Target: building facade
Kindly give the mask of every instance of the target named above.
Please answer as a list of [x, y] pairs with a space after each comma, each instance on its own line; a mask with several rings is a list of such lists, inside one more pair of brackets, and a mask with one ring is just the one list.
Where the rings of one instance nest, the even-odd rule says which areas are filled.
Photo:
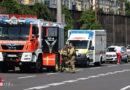
[[[96, 4], [95, 0], [62, 0], [62, 5], [66, 5], [64, 6], [68, 7], [69, 10], [75, 10], [80, 11], [89, 9], [89, 5], [91, 9], [95, 9], [95, 2]], [[119, 14], [120, 4], [120, 0], [96, 0], [97, 2], [98, 9], [99, 8], [103, 9], [104, 12], [108, 12], [112, 11], [116, 14]], [[27, 5], [33, 5], [35, 3], [42, 3], [49, 7], [50, 8], [56, 8], [57, 6], [57, 0], [21, 0], [21, 3]], [[90, 1], [91, 3], [88, 2]]]

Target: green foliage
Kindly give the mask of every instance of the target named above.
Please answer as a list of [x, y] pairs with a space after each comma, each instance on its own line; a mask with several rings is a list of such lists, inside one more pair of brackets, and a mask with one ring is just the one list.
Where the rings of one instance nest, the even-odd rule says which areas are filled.
[[126, 16], [130, 16], [130, 2], [127, 1], [129, 0], [125, 0], [125, 4], [126, 8], [125, 11], [126, 9]]
[[90, 29], [102, 29], [102, 27], [98, 22], [96, 25], [95, 20], [95, 13], [96, 12], [87, 10], [82, 12], [82, 16], [81, 16], [80, 21], [82, 24], [83, 25], [79, 28], [83, 30]]
[[69, 29], [73, 29], [73, 20], [68, 8], [64, 6], [62, 6], [62, 13], [65, 14], [65, 22], [67, 26], [65, 32], [65, 37], [67, 41], [67, 37], [68, 31]]
[[15, 1], [17, 0], [3, 0], [1, 6], [7, 10], [4, 11], [8, 14], [19, 14], [30, 15], [28, 14], [32, 15], [35, 15], [35, 13], [29, 9], [29, 7], [24, 5], [20, 5]]
[[103, 8], [100, 8], [98, 11], [98, 13], [103, 14], [105, 14], [105, 11], [104, 13]]
[[106, 14], [114, 14], [114, 11], [112, 9]]
[[50, 11], [47, 6], [43, 5], [45, 4], [36, 3], [33, 7], [33, 11], [35, 11], [39, 19], [40, 18], [41, 18], [45, 20], [51, 20]]

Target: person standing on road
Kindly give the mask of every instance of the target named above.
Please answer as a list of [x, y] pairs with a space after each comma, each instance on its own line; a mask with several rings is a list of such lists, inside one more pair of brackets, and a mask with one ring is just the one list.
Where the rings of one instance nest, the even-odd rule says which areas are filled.
[[75, 73], [75, 63], [74, 63], [76, 55], [74, 47], [72, 43], [70, 43], [69, 46], [70, 46], [69, 55], [67, 56], [69, 56], [72, 69], [72, 72]]
[[120, 47], [116, 47], [115, 49], [117, 57], [117, 64], [120, 64], [121, 63], [120, 58], [121, 54], [121, 50]]
[[62, 60], [61, 71], [64, 71], [64, 67], [67, 72], [69, 70], [68, 65], [67, 61], [68, 63], [68, 52], [67, 43], [66, 45], [65, 43], [64, 48], [65, 49], [61, 50], [60, 55], [62, 55]]

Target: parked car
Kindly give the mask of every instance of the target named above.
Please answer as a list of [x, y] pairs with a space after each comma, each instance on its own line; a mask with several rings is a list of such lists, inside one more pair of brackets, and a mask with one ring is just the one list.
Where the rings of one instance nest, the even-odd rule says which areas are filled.
[[130, 45], [128, 45], [127, 48], [128, 58], [130, 58]]
[[109, 62], [117, 62], [117, 57], [115, 49], [117, 48], [120, 49], [121, 57], [120, 59], [122, 63], [123, 60], [123, 62], [128, 63], [128, 56], [126, 48], [123, 46], [110, 46], [107, 48], [106, 57], [106, 61]]

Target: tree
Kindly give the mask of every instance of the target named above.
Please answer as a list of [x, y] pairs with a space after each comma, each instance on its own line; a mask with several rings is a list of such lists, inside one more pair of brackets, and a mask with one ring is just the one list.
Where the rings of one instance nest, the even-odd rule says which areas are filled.
[[21, 14], [21, 8], [19, 4], [14, 0], [3, 0], [1, 6], [6, 8], [6, 12], [9, 14]]
[[64, 6], [62, 6], [62, 13], [65, 14], [65, 22], [67, 26], [65, 29], [66, 29], [65, 32], [65, 38], [67, 39], [68, 30], [71, 29], [73, 29], [73, 21], [72, 17], [68, 8]]
[[126, 8], [125, 7], [126, 16], [130, 16], [130, 2], [127, 0], [125, 0], [125, 4]]
[[39, 19], [40, 18], [46, 20], [51, 20], [50, 11], [47, 6], [43, 5], [45, 4], [35, 3], [35, 5], [33, 7], [33, 11], [35, 11]]
[[[9, 14], [16, 14], [29, 15], [35, 15], [35, 12], [31, 11], [29, 7], [24, 5], [21, 5], [16, 2], [16, 0], [3, 0], [1, 6], [3, 8], [4, 8], [6, 13]], [[2, 10], [1, 9], [1, 11], [2, 11]]]
[[102, 29], [102, 27], [98, 22], [96, 25], [95, 20], [95, 12], [91, 10], [92, 11], [87, 10], [82, 12], [82, 16], [81, 16], [80, 21], [82, 24], [83, 25], [79, 28], [83, 30], [90, 29]]

